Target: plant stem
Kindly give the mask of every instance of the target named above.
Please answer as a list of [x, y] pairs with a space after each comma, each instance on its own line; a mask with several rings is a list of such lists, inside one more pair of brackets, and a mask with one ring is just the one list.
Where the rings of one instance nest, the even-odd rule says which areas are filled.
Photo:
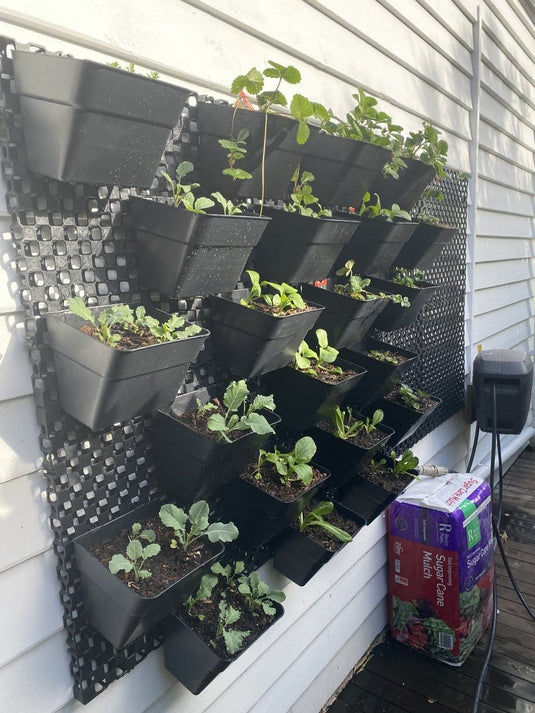
[[265, 199], [265, 160], [266, 154], [267, 134], [268, 112], [265, 112], [264, 131], [263, 144], [261, 166], [261, 199], [260, 210], [259, 214], [262, 218]]

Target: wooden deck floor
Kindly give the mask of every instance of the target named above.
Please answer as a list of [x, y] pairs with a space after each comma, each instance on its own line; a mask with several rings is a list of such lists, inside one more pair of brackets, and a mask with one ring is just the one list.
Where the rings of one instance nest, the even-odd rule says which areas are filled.
[[[488, 632], [462, 667], [451, 667], [417, 653], [385, 636], [384, 640], [373, 649], [366, 665], [351, 678], [328, 709], [329, 713], [470, 713], [477, 679], [486, 653]], [[507, 575], [498, 551], [495, 558], [498, 590], [498, 621], [493, 653], [479, 709], [481, 713], [535, 713], [535, 624], [519, 602]], [[530, 607], [535, 610], [535, 452], [526, 449], [507, 473], [504, 480], [504, 505], [502, 527], [506, 532], [505, 549], [518, 585]]]

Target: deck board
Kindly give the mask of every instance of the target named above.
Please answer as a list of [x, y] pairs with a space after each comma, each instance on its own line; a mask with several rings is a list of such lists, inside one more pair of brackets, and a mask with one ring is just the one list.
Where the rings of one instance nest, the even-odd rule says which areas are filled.
[[[467, 713], [471, 708], [474, 689], [486, 654], [488, 639], [487, 632], [467, 661], [460, 667], [452, 667], [415, 652], [392, 639], [386, 634], [381, 642], [375, 645], [365, 667], [355, 673], [324, 713]], [[535, 625], [518, 599], [497, 550], [495, 560], [498, 594], [498, 616], [495, 643], [479, 709], [480, 713], [535, 713]], [[506, 533], [504, 546], [512, 571], [529, 606], [535, 610], [535, 451], [525, 450], [505, 475], [503, 486], [503, 513], [501, 531]]]

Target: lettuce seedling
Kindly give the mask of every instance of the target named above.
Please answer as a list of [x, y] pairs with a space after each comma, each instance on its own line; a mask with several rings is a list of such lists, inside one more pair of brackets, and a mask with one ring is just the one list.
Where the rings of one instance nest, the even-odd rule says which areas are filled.
[[367, 416], [361, 419], [353, 419], [351, 406], [342, 411], [338, 405], [332, 414], [332, 422], [335, 428], [335, 435], [342, 440], [346, 440], [364, 433], [368, 435], [374, 431], [376, 427], [384, 418], [384, 414], [382, 410], [376, 409], [370, 418]]

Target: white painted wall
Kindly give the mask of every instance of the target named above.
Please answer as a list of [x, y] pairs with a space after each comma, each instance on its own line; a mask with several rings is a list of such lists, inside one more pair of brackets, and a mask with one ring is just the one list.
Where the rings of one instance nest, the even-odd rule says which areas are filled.
[[[466, 378], [478, 343], [485, 348], [516, 348], [533, 352], [533, 220], [534, 30], [519, 0], [442, 0], [440, 6], [431, 0], [272, 0], [258, 4], [243, 0], [162, 0], [150, 9], [144, 1], [9, 0], [0, 4], [0, 32], [16, 39], [102, 61], [117, 59], [159, 71], [163, 78], [224, 98], [232, 77], [253, 65], [264, 66], [268, 58], [297, 65], [303, 73], [302, 91], [344, 113], [350, 106], [355, 83], [374, 93], [407, 130], [419, 127], [423, 118], [432, 118], [450, 142], [450, 166], [471, 173], [466, 331]], [[292, 584], [265, 565], [263, 574], [274, 584], [286, 588], [286, 616], [197, 698], [190, 695], [164, 670], [161, 652], [156, 652], [84, 708], [89, 712], [148, 713], [236, 711], [315, 713], [336, 688], [386, 623], [385, 521], [382, 517], [361, 533], [303, 589]], [[73, 700], [48, 518], [44, 479], [38, 470], [40, 455], [31, 388], [31, 370], [25, 349], [7, 211], [0, 205], [0, 626], [0, 713], [79, 713], [83, 707]], [[422, 440], [415, 449], [422, 460], [462, 469], [471, 433], [459, 414]], [[525, 441], [526, 435], [504, 439], [504, 449], [512, 456]], [[476, 461], [488, 460], [489, 440], [483, 437]], [[478, 34], [478, 7], [482, 16]]]

